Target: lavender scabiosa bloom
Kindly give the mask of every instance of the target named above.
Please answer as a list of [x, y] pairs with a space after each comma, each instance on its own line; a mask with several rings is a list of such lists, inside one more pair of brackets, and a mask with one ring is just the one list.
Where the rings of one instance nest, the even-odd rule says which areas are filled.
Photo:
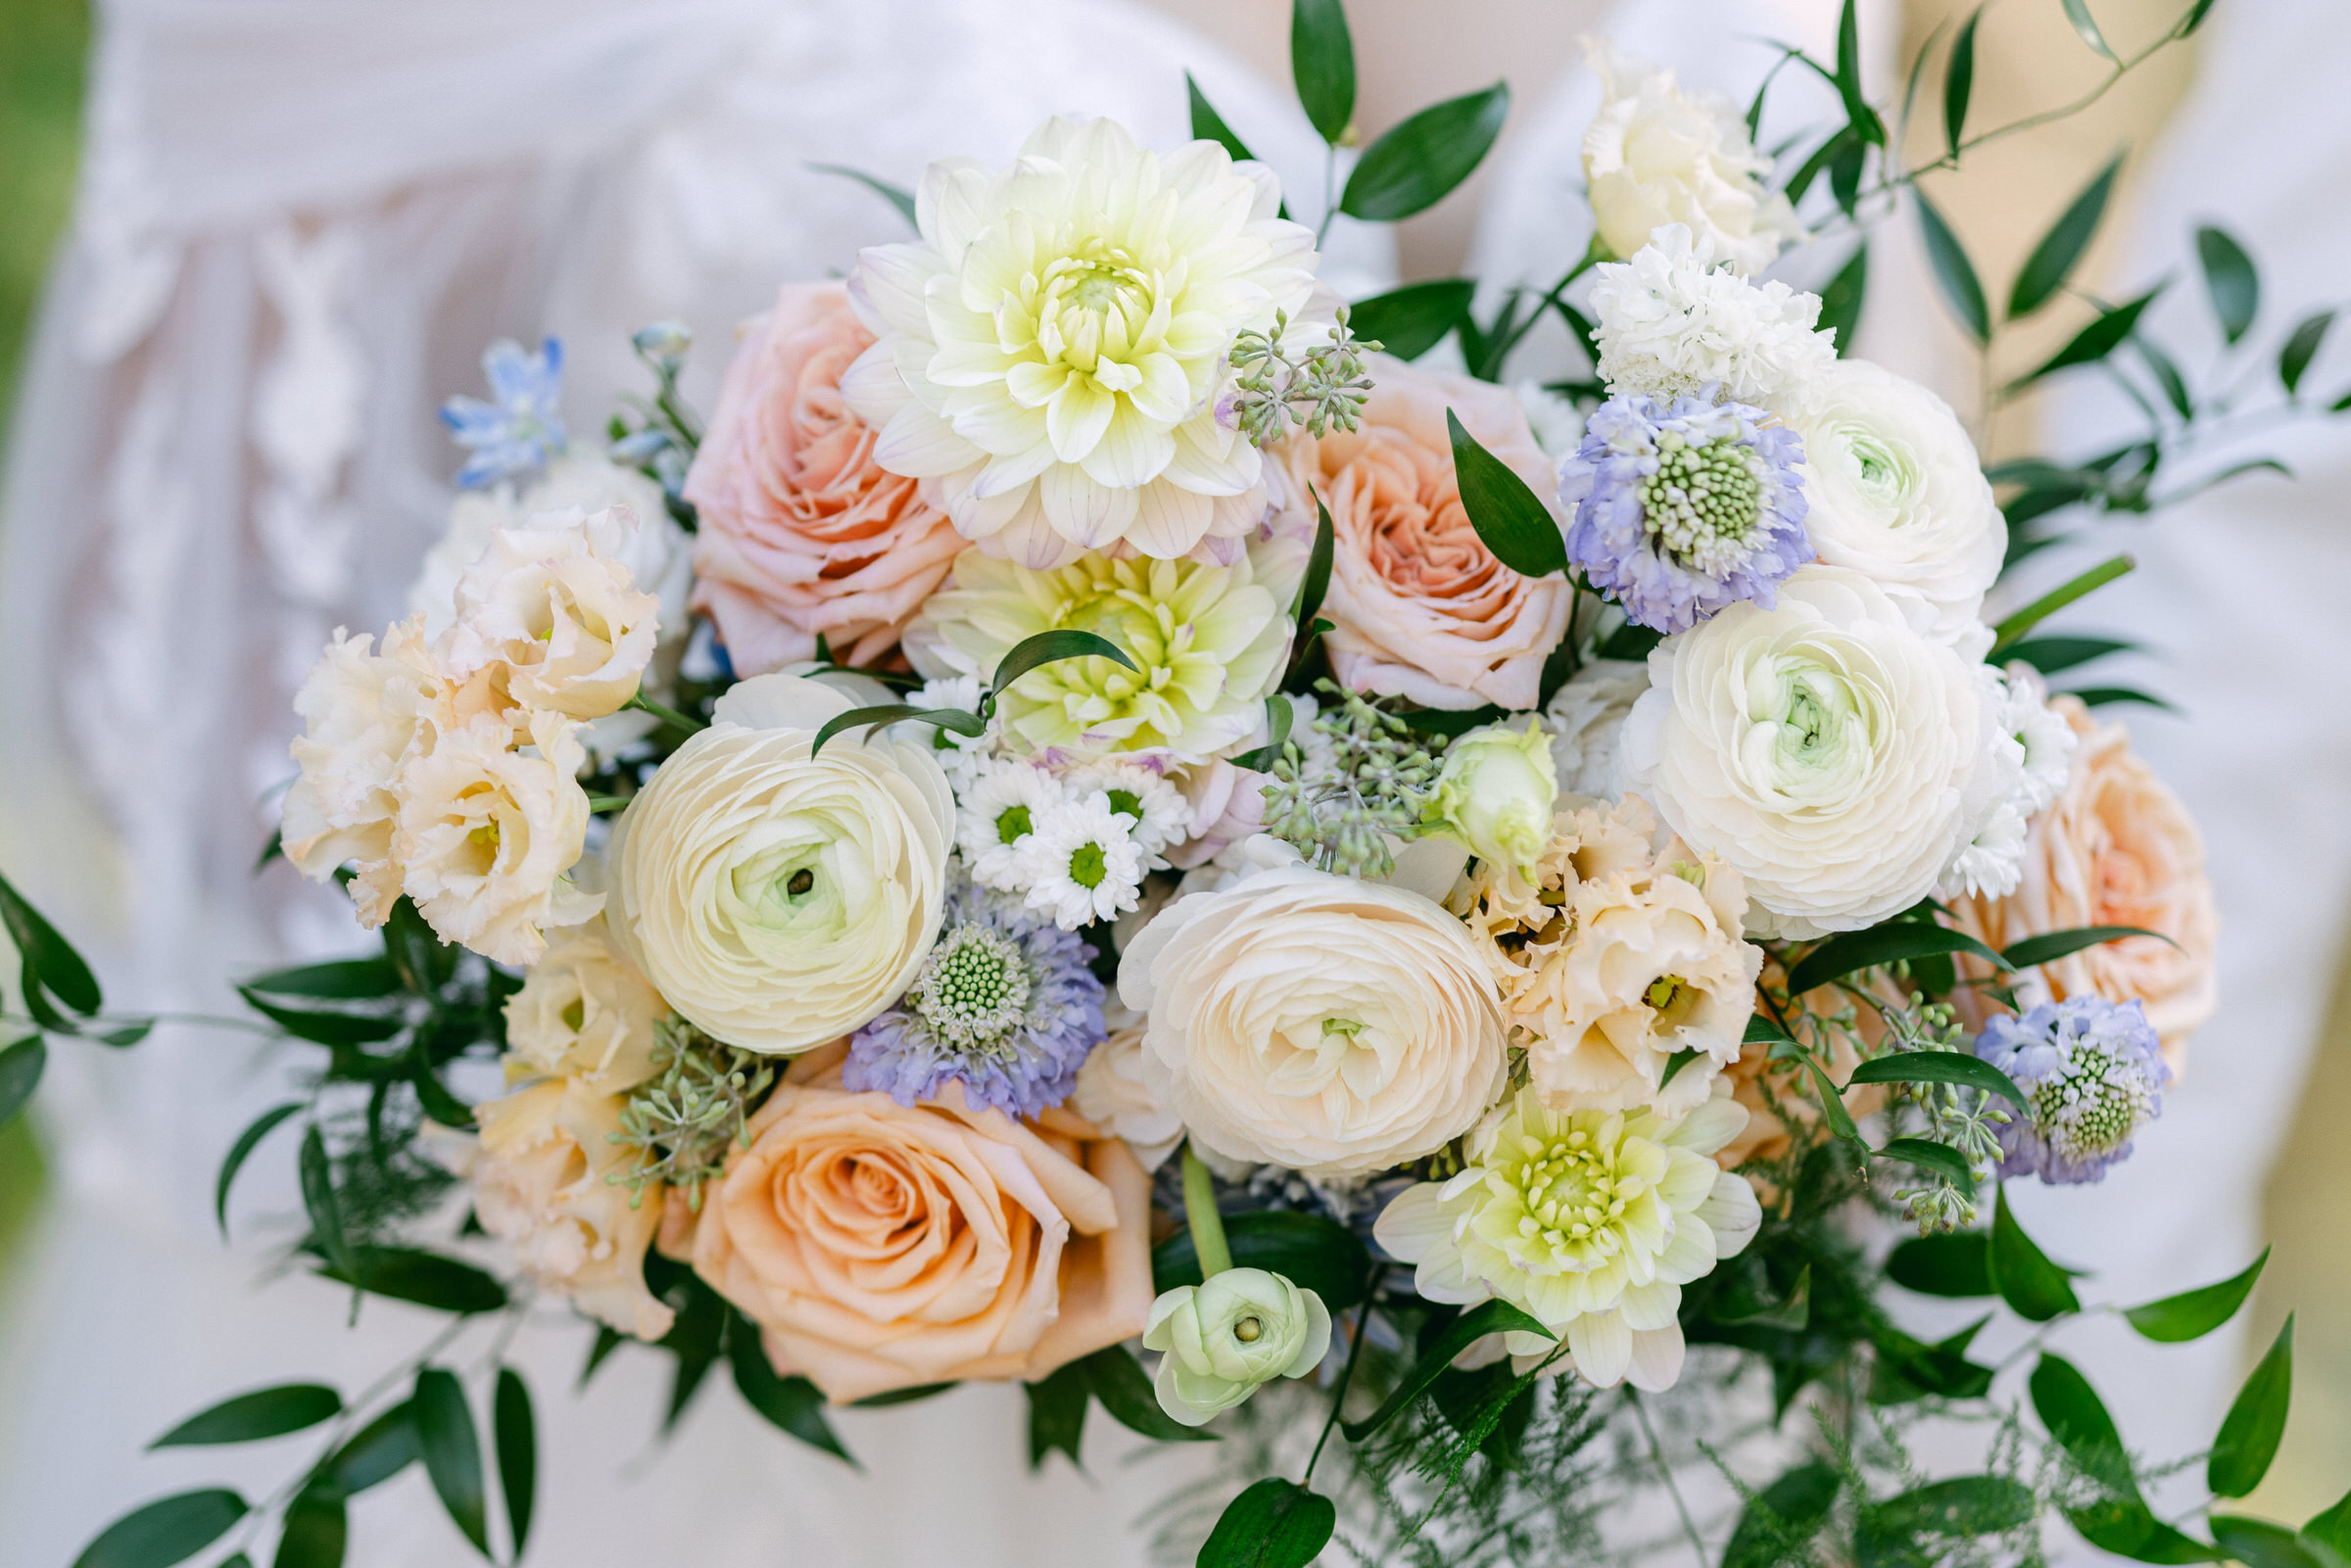
[[539, 469], [566, 447], [566, 432], [559, 413], [562, 351], [560, 340], [549, 338], [535, 356], [511, 340], [498, 340], [483, 354], [483, 368], [493, 396], [492, 402], [457, 395], [444, 402], [439, 416], [470, 454], [456, 479], [462, 488], [481, 488]]
[[1560, 463], [1560, 500], [1575, 509], [1566, 537], [1567, 554], [1595, 588], [1617, 597], [1631, 621], [1668, 635], [1683, 632], [1731, 602], [1751, 599], [1771, 608], [1774, 585], [1815, 554], [1804, 529], [1801, 441], [1761, 409], [1735, 402], [1716, 405], [1708, 396], [1681, 396], [1667, 405], [1642, 393], [1611, 398], [1592, 414], [1579, 450]]
[[2135, 1131], [2161, 1114], [2161, 1092], [2171, 1078], [2156, 1032], [2136, 1000], [2120, 1005], [2092, 994], [2035, 1006], [2021, 1016], [1994, 1017], [1975, 1043], [1977, 1056], [2005, 1071], [2025, 1091], [2033, 1110], [2001, 1128], [2002, 1175], [2036, 1174], [2049, 1184], [2093, 1183], [2130, 1152]]
[[1085, 1056], [1106, 1037], [1103, 985], [1087, 967], [1093, 950], [1077, 935], [1021, 907], [1018, 898], [976, 886], [958, 870], [950, 884], [943, 932], [907, 995], [853, 1035], [841, 1081], [848, 1090], [882, 1090], [906, 1107], [935, 1096], [949, 1081], [962, 1083], [967, 1103], [1031, 1117], [1068, 1098]]

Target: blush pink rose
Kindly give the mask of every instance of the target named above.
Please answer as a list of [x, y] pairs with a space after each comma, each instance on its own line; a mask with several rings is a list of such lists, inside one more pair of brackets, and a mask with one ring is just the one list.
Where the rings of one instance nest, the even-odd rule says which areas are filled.
[[786, 284], [773, 309], [747, 324], [683, 493], [698, 511], [694, 605], [712, 617], [739, 675], [761, 674], [815, 656], [820, 632], [837, 659], [868, 665], [888, 655], [924, 600], [939, 586], [962, 543], [944, 514], [919, 498], [917, 481], [888, 472], [874, 462], [875, 432], [847, 408], [840, 391], [840, 373], [874, 340], [848, 307], [843, 284]]
[[1495, 703], [1510, 709], [1531, 709], [1539, 700], [1542, 666], [1565, 631], [1573, 591], [1560, 574], [1530, 581], [1501, 564], [1480, 540], [1461, 503], [1446, 416], [1449, 407], [1477, 441], [1520, 476], [1549, 508], [1557, 480], [1515, 398], [1504, 388], [1376, 356], [1369, 370], [1374, 383], [1359, 429], [1315, 439], [1298, 433], [1278, 449], [1294, 505], [1313, 515], [1309, 486], [1328, 506], [1334, 525], [1334, 568], [1322, 613], [1336, 625], [1326, 638], [1335, 677], [1348, 688], [1401, 697], [1423, 706], [1460, 710]]

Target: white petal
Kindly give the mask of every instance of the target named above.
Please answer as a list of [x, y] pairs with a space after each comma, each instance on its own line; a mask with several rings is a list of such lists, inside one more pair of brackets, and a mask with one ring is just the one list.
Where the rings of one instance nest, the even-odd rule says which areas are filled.
[[1453, 1224], [1441, 1207], [1439, 1184], [1423, 1182], [1408, 1188], [1389, 1203], [1374, 1220], [1373, 1235], [1379, 1246], [1393, 1258], [1403, 1262], [1417, 1262], [1434, 1249], [1449, 1242]]
[[1686, 1349], [1682, 1331], [1677, 1322], [1655, 1329], [1632, 1333], [1631, 1361], [1627, 1379], [1634, 1387], [1651, 1392], [1661, 1392], [1672, 1387], [1677, 1380], [1684, 1361]]
[[1710, 1155], [1729, 1144], [1747, 1125], [1750, 1112], [1735, 1100], [1726, 1097], [1707, 1100], [1691, 1112], [1659, 1141], [1701, 1155]]
[[1613, 1310], [1603, 1313], [1584, 1313], [1568, 1323], [1566, 1337], [1577, 1371], [1585, 1380], [1599, 1387], [1612, 1387], [1622, 1381], [1631, 1363], [1633, 1335], [1620, 1313]]
[[1694, 1212], [1694, 1217], [1703, 1221], [1713, 1233], [1715, 1250], [1720, 1259], [1738, 1255], [1755, 1235], [1760, 1223], [1760, 1207], [1751, 1183], [1735, 1173], [1725, 1171], [1718, 1176], [1706, 1200]]
[[1681, 1293], [1678, 1285], [1662, 1280], [1628, 1288], [1624, 1295], [1621, 1309], [1628, 1326], [1637, 1332], [1657, 1330], [1677, 1321]]

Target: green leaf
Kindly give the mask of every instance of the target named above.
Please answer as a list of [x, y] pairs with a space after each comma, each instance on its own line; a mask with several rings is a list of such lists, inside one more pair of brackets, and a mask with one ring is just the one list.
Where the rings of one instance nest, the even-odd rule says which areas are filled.
[[1997, 1294], [1990, 1272], [1990, 1238], [1982, 1233], [1951, 1233], [1913, 1237], [1898, 1245], [1887, 1260], [1886, 1272], [1893, 1282], [1916, 1293], [1950, 1298], [1980, 1298]]
[[1303, 1568], [1316, 1559], [1334, 1532], [1336, 1515], [1333, 1501], [1285, 1479], [1272, 1476], [1250, 1485], [1226, 1508], [1196, 1557], [1197, 1568]]
[[2100, 223], [2124, 160], [2119, 154], [2087, 186], [2040, 240], [2022, 267], [2012, 288], [2007, 313], [2013, 318], [2030, 314], [2057, 294], [2083, 256]]
[[1864, 240], [1822, 291], [1818, 326], [1833, 332], [1838, 355], [1849, 356], [1865, 300], [1868, 271], [1869, 247]]
[[1823, 1112], [1835, 1137], [1860, 1142], [1860, 1134], [1842, 1099], [1842, 1093], [1818, 1062], [1806, 1054], [1802, 1060], [1816, 1086]]
[[1562, 570], [1567, 562], [1559, 526], [1523, 478], [1475, 441], [1449, 407], [1447, 418], [1462, 504], [1483, 544], [1507, 567], [1524, 577], [1541, 578]]
[[534, 1511], [537, 1456], [536, 1427], [531, 1399], [523, 1379], [511, 1366], [500, 1366], [493, 1400], [493, 1434], [502, 1493], [508, 1522], [514, 1559], [519, 1561], [524, 1554]]
[[372, 1043], [391, 1039], [405, 1028], [405, 1020], [398, 1015], [362, 1014], [328, 1009], [299, 1010], [273, 1004], [250, 986], [237, 987], [248, 1004], [265, 1016], [288, 1034], [312, 1043], [333, 1047]]
[[1869, 1392], [1870, 1402], [1882, 1404], [1899, 1403], [1927, 1396], [1958, 1400], [1982, 1398], [1991, 1387], [1994, 1369], [1967, 1360], [1964, 1351], [1985, 1320], [1979, 1322], [1937, 1344], [1923, 1344], [1888, 1326], [1881, 1326], [1869, 1336], [1877, 1354], [1877, 1364]]
[[2025, 662], [2044, 675], [2059, 673], [2112, 654], [2136, 650], [2141, 644], [2129, 641], [2109, 638], [2075, 636], [2052, 636], [2024, 640], [2005, 651], [2008, 660]]
[[1977, 1474], [1933, 1482], [1873, 1505], [1867, 1510], [1870, 1533], [1905, 1537], [1921, 1533], [1954, 1536], [1996, 1535], [2016, 1528], [2031, 1519], [2038, 1510], [2036, 1495], [2028, 1485], [2008, 1477]]
[[1151, 1381], [1133, 1355], [1122, 1346], [1114, 1345], [1081, 1359], [1092, 1395], [1115, 1420], [1146, 1437], [1163, 1442], [1217, 1441], [1216, 1434], [1205, 1429], [1186, 1426], [1171, 1418], [1159, 1404]]
[[1969, 17], [1956, 37], [1946, 70], [1943, 105], [1948, 154], [1955, 159], [1959, 154], [1973, 83], [1977, 28], [1984, 9], [1980, 6]]
[[1959, 240], [1932, 203], [1920, 192], [1917, 197], [1921, 227], [1935, 275], [1946, 302], [1962, 325], [1980, 345], [1990, 343], [1991, 321], [1988, 303], [1980, 280]]
[[314, 1481], [298, 1492], [287, 1506], [272, 1568], [341, 1568], [348, 1545], [348, 1508], [345, 1495], [332, 1487]]
[[2122, 926], [2102, 926], [2066, 928], [2021, 939], [2001, 952], [2011, 969], [2019, 972], [2044, 964], [2106, 941], [2133, 936], [2153, 937], [2177, 948], [2177, 943], [2162, 933], [2141, 927]]
[[247, 988], [276, 996], [296, 996], [334, 1000], [360, 1000], [392, 995], [403, 989], [399, 972], [387, 957], [377, 957], [315, 964], [267, 973], [246, 982]]
[[2118, 554], [2090, 568], [1999, 622], [1994, 628], [1995, 641], [1989, 657], [1995, 659], [2046, 618], [2135, 568], [2135, 560], [2128, 554]]
[[332, 1418], [343, 1410], [339, 1396], [334, 1389], [318, 1384], [288, 1384], [259, 1390], [225, 1400], [187, 1419], [149, 1445], [149, 1449], [231, 1444], [264, 1440], [307, 1429]]
[[1884, 144], [1884, 126], [1863, 94], [1857, 22], [1857, 0], [1845, 0], [1840, 19], [1836, 69], [1833, 78], [1856, 140], [1856, 153], [1859, 143]]
[[454, 1372], [429, 1366], [418, 1369], [410, 1404], [428, 1477], [452, 1520], [484, 1556], [489, 1555], [484, 1479], [478, 1437], [462, 1387]]
[[1326, 143], [1336, 147], [1345, 136], [1354, 114], [1357, 84], [1350, 33], [1341, 0], [1293, 0], [1290, 44], [1292, 73], [1299, 101], [1313, 126]]
[[456, 1259], [418, 1250], [390, 1247], [360, 1247], [353, 1250], [352, 1265], [348, 1269], [331, 1264], [316, 1271], [324, 1277], [355, 1286], [369, 1293], [457, 1314], [472, 1314], [500, 1310], [507, 1304], [506, 1291], [489, 1273]]
[[1723, 1310], [1717, 1306], [1709, 1314], [1715, 1323], [1778, 1329], [1791, 1333], [1801, 1333], [1809, 1325], [1811, 1265], [1807, 1262], [1799, 1269], [1796, 1281], [1778, 1302], [1763, 1301], [1747, 1309]]
[[2060, 370], [2103, 359], [2132, 335], [2141, 314], [2162, 291], [2161, 285], [2136, 299], [2105, 311], [2087, 325], [2042, 364], [2008, 384], [2011, 391], [2018, 390]]
[[2124, 1499], [2135, 1501], [2139, 1497], [2138, 1484], [2118, 1429], [2092, 1385], [2068, 1359], [2044, 1351], [2029, 1380], [2028, 1391], [2037, 1416], [2081, 1471]]
[[1370, 1416], [1341, 1424], [1349, 1443], [1359, 1443], [1402, 1412], [1473, 1342], [1492, 1333], [1524, 1332], [1549, 1340], [1558, 1338], [1541, 1322], [1511, 1303], [1493, 1298], [1460, 1314], [1428, 1345], [1383, 1403]]
[[2175, 29], [2173, 37], [2183, 39], [2193, 34], [2200, 26], [2215, 4], [2215, 0], [2197, 0]]
[[2000, 1298], [2022, 1317], [2041, 1323], [2081, 1308], [2065, 1271], [2052, 1262], [2020, 1227], [2006, 1202], [2004, 1186], [1998, 1189], [1990, 1252], [1991, 1272]]
[[2087, 1506], [2062, 1510], [2082, 1539], [2102, 1549], [2136, 1561], [2163, 1564], [2185, 1564], [2220, 1561], [2225, 1554], [2157, 1520], [2140, 1498], [2133, 1497], [2109, 1497]]
[[1791, 1559], [1790, 1548], [1807, 1544], [1827, 1519], [1841, 1485], [1837, 1471], [1827, 1463], [1809, 1462], [1785, 1472], [1747, 1503], [1721, 1557], [1721, 1568], [1772, 1568]]
[[901, 215], [909, 226], [919, 229], [918, 209], [915, 195], [907, 189], [847, 166], [811, 162], [805, 166], [813, 171], [835, 174], [856, 181], [886, 199]]
[[355, 1496], [387, 1480], [422, 1457], [409, 1403], [405, 1402], [376, 1418], [342, 1447], [329, 1461], [324, 1471], [345, 1496]]
[[905, 702], [858, 707], [835, 716], [821, 726], [812, 742], [810, 754], [812, 760], [831, 739], [846, 731], [863, 727], [870, 735], [872, 731], [900, 722], [926, 722], [956, 733], [974, 736], [985, 734], [985, 722], [976, 714], [959, 709], [921, 709]]
[[[28, 974], [37, 974], [38, 983], [66, 1007], [86, 1018], [103, 1011], [102, 991], [94, 975], [79, 954], [17, 890], [4, 877], [0, 877], [0, 926], [4, 926], [19, 951]], [[36, 987], [28, 983], [25, 988], [28, 993]]]
[[1210, 104], [1190, 72], [1185, 71], [1185, 79], [1189, 108], [1190, 134], [1194, 139], [1214, 141], [1223, 147], [1235, 162], [1253, 162], [1254, 156]]
[[2290, 1392], [2294, 1318], [2290, 1312], [2272, 1346], [2243, 1386], [2223, 1422], [2207, 1463], [2207, 1486], [2216, 1497], [2244, 1497], [2258, 1485], [2275, 1458], [2287, 1419]]
[[2006, 968], [1999, 954], [1973, 936], [1926, 922], [1895, 919], [1866, 929], [1839, 934], [1818, 945], [1797, 964], [1789, 979], [1790, 995], [1799, 995], [1858, 971], [1942, 954], [1968, 953]]
[[266, 1135], [287, 1119], [303, 1110], [301, 1102], [287, 1102], [264, 1113], [241, 1132], [225, 1156], [216, 1183], [216, 1214], [223, 1240], [227, 1237], [226, 1209], [231, 1190], [242, 1165]]
[[1062, 629], [1035, 634], [1020, 641], [1004, 655], [991, 680], [990, 692], [1001, 693], [1023, 676], [1041, 665], [1072, 657], [1104, 657], [1133, 672], [1138, 668], [1125, 650], [1103, 637], [1084, 631]]
[[[1225, 1237], [1235, 1264], [1282, 1274], [1301, 1288], [1314, 1290], [1333, 1314], [1364, 1301], [1371, 1268], [1369, 1254], [1354, 1232], [1321, 1215], [1289, 1211], [1263, 1211], [1224, 1216]], [[1152, 1257], [1155, 1293], [1203, 1282], [1196, 1254], [1188, 1229], [1179, 1231], [1154, 1249]]]
[[1076, 1361], [1063, 1366], [1044, 1379], [1024, 1384], [1029, 1403], [1029, 1452], [1032, 1471], [1040, 1470], [1053, 1450], [1063, 1451], [1075, 1467], [1082, 1470], [1081, 1444], [1083, 1426], [1090, 1391], [1088, 1370]]
[[2347, 1493], [2343, 1498], [2306, 1523], [2302, 1532], [2305, 1537], [2319, 1542], [2346, 1557], [2351, 1557], [2351, 1493]]
[[234, 1527], [250, 1509], [237, 1492], [216, 1488], [178, 1494], [146, 1504], [109, 1525], [75, 1559], [73, 1568], [168, 1568], [196, 1554]]
[[2087, 0], [2063, 0], [2064, 9], [2068, 19], [2078, 33], [2094, 52], [2111, 61], [2117, 61], [2116, 53], [2107, 42], [2088, 9]]
[[888, 1391], [851, 1402], [855, 1407], [887, 1407], [923, 1401], [944, 1393], [959, 1386], [956, 1382], [940, 1382]]
[[353, 1252], [345, 1231], [332, 1179], [330, 1163], [317, 1125], [313, 1122], [307, 1127], [298, 1158], [300, 1190], [314, 1241], [332, 1268], [340, 1270], [348, 1282], [356, 1267]]
[[2342, 1557], [2325, 1544], [2314, 1544], [2300, 1538], [2290, 1528], [2268, 1521], [2239, 1515], [2209, 1514], [2207, 1521], [2217, 1544], [2231, 1558], [2248, 1568], [2342, 1568]]
[[807, 1377], [779, 1375], [766, 1354], [758, 1326], [730, 1308], [726, 1347], [735, 1383], [745, 1402], [772, 1425], [795, 1439], [857, 1467], [856, 1461], [837, 1435], [824, 1414], [825, 1398]]
[[1893, 1139], [1873, 1153], [1877, 1156], [1897, 1161], [1942, 1174], [1963, 1191], [1972, 1192], [1975, 1184], [1975, 1175], [1964, 1156], [1948, 1145], [1927, 1139], [1906, 1137]]
[[1294, 722], [1294, 711], [1287, 695], [1275, 691], [1266, 698], [1269, 739], [1266, 744], [1236, 755], [1230, 759], [1234, 767], [1261, 772], [1270, 771], [1280, 757]]
[[1469, 310], [1476, 286], [1472, 280], [1454, 278], [1416, 282], [1355, 303], [1350, 309], [1349, 327], [1358, 337], [1378, 342], [1386, 353], [1409, 361], [1431, 350], [1457, 327]]
[[1339, 209], [1351, 216], [1371, 221], [1397, 221], [1429, 208], [1465, 180], [1489, 151], [1507, 116], [1510, 94], [1508, 83], [1498, 81], [1492, 87], [1429, 106], [1397, 124], [1372, 143], [1348, 177]]
[[2303, 376], [2319, 350], [2337, 313], [2334, 309], [2322, 309], [2307, 316], [2297, 325], [2280, 351], [2278, 373], [2288, 394], [2296, 393]]
[[1335, 526], [1319, 493], [1316, 497], [1317, 529], [1306, 571], [1302, 577], [1291, 617], [1296, 627], [1305, 628], [1320, 609], [1327, 593], [1335, 555]]
[[1658, 1080], [1658, 1088], [1661, 1092], [1684, 1068], [1706, 1054], [1695, 1048], [1684, 1048], [1673, 1053], [1668, 1059]]
[[1931, 1051], [1905, 1051], [1872, 1059], [1859, 1065], [1849, 1077], [1846, 1087], [1869, 1083], [1946, 1082], [2004, 1097], [2029, 1113], [2030, 1103], [2023, 1091], [2001, 1069], [1977, 1057], [1954, 1052]]
[[19, 1039], [0, 1050], [0, 1126], [4, 1126], [16, 1117], [29, 1101], [45, 1070], [47, 1052], [42, 1036], [36, 1033]]
[[2224, 230], [2207, 225], [2196, 230], [2196, 249], [2212, 309], [2228, 342], [2233, 346], [2248, 332], [2258, 312], [2260, 291], [2258, 274], [2252, 260], [2241, 245]]
[[2160, 347], [2144, 336], [2134, 336], [2134, 345], [2160, 384], [2168, 403], [2183, 419], [2193, 419], [2194, 403], [2184, 378], [2175, 361]]

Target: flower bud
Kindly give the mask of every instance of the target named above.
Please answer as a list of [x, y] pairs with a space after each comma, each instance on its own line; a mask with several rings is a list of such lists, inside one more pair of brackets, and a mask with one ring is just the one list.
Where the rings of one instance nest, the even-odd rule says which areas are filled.
[[1330, 1316], [1319, 1297], [1280, 1275], [1254, 1267], [1224, 1268], [1202, 1284], [1167, 1291], [1153, 1303], [1143, 1342], [1146, 1349], [1165, 1351], [1154, 1385], [1160, 1405], [1174, 1419], [1187, 1426], [1204, 1426], [1215, 1414], [1246, 1402], [1261, 1385], [1277, 1377], [1300, 1378], [1319, 1364], [1331, 1341]]
[[1423, 826], [1459, 838], [1478, 859], [1520, 867], [1531, 865], [1548, 847], [1558, 788], [1548, 735], [1531, 719], [1522, 733], [1498, 724], [1459, 736], [1447, 750], [1436, 790], [1423, 816]]

